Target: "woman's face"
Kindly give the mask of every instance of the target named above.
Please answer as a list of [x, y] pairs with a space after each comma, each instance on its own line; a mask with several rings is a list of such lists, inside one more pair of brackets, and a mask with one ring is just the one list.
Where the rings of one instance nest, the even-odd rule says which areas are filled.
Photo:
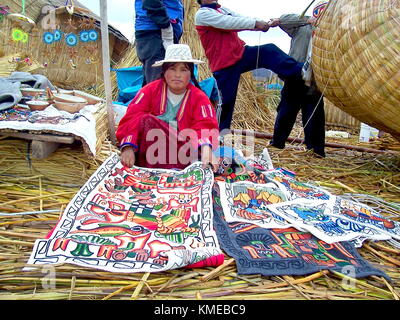
[[185, 92], [186, 88], [190, 81], [191, 77], [191, 73], [189, 69], [185, 63], [178, 62], [169, 67], [166, 71], [164, 75], [166, 81], [169, 88], [173, 93], [177, 94], [181, 94]]

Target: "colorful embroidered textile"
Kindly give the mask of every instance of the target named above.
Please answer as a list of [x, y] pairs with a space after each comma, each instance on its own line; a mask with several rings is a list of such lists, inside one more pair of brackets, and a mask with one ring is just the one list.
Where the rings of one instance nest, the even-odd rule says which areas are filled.
[[261, 228], [255, 225], [241, 222], [231, 223], [226, 223], [220, 201], [219, 189], [216, 185], [213, 190], [214, 206], [214, 223], [221, 247], [227, 254], [235, 258], [239, 274], [260, 274], [266, 276], [289, 275], [307, 275], [325, 269], [333, 270], [352, 277], [365, 277], [371, 275], [377, 275], [389, 278], [385, 273], [373, 267], [359, 255], [353, 245], [349, 242], [341, 242], [329, 244], [317, 238], [310, 233], [291, 228], [283, 229], [269, 229]]
[[320, 239], [328, 243], [333, 243], [343, 241], [358, 240], [358, 242], [368, 239], [375, 240], [388, 240], [392, 237], [374, 229], [349, 220], [343, 215], [332, 215], [332, 211], [330, 207], [330, 202], [321, 200], [294, 200], [269, 206], [268, 209], [276, 215], [292, 223], [298, 229], [307, 230]]
[[219, 265], [224, 261], [213, 227], [211, 190], [213, 182], [213, 172], [209, 169], [203, 170], [200, 162], [195, 163], [184, 170], [178, 171], [134, 167], [130, 169], [122, 166], [117, 155], [113, 153], [85, 184], [66, 208], [60, 220], [47, 239], [37, 240], [28, 263], [37, 265], [67, 263], [96, 268], [114, 272], [155, 272], [189, 266]]
[[225, 218], [226, 222], [243, 222], [252, 223], [265, 228], [286, 228], [291, 226], [285, 219], [267, 209], [270, 204], [286, 202], [288, 197], [285, 191], [281, 189], [278, 183], [271, 182], [267, 184], [254, 184], [250, 182], [246, 182], [226, 183], [217, 181], [218, 185], [221, 191], [220, 194], [222, 207], [224, 208]]
[[377, 212], [369, 206], [358, 202], [346, 200], [337, 196], [331, 204], [332, 208], [331, 215], [345, 219], [350, 221], [350, 222], [365, 226], [387, 235], [400, 241], [400, 223], [396, 221], [386, 218], [382, 215]]
[[72, 114], [65, 111], [60, 111], [51, 105], [44, 110], [31, 112], [29, 108], [17, 107], [11, 108], [0, 112], [0, 129], [5, 129], [41, 131], [72, 134], [82, 138], [88, 147], [94, 157], [96, 154], [96, 121], [93, 114], [98, 110], [98, 105], [89, 105], [83, 108], [77, 113]]
[[302, 199], [307, 200], [328, 200], [333, 198], [333, 195], [331, 193], [324, 189], [308, 183], [304, 183], [296, 180], [295, 174], [289, 171], [282, 169], [278, 169], [276, 170], [263, 172], [267, 181], [274, 181], [280, 183], [287, 192], [289, 201], [290, 200]]
[[[244, 168], [244, 172], [232, 179], [226, 179], [232, 183], [223, 182], [217, 178], [221, 193], [221, 202], [226, 222], [240, 222], [251, 223], [266, 228], [283, 228], [294, 227], [299, 230], [307, 231], [327, 243], [333, 243], [343, 241], [352, 241], [356, 247], [361, 247], [363, 242], [368, 239], [373, 240], [379, 240], [400, 239], [400, 224], [384, 217], [366, 205], [342, 199], [321, 188], [308, 183], [297, 182], [294, 174], [283, 169], [264, 171], [260, 174], [252, 173]], [[229, 177], [233, 177], [234, 173], [230, 173]]]

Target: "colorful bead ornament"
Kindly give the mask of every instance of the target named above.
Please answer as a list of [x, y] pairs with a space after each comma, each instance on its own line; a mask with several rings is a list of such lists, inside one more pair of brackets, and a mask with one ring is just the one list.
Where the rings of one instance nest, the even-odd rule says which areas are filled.
[[97, 41], [98, 37], [98, 32], [95, 30], [90, 30], [89, 32], [88, 30], [89, 38], [92, 41]]
[[78, 38], [75, 34], [71, 33], [66, 36], [65, 41], [68, 46], [76, 46], [78, 42]]
[[4, 15], [5, 17], [8, 13], [9, 15], [9, 6], [0, 6], [0, 21], [1, 23], [4, 19]]
[[54, 42], [54, 38], [55, 38], [53, 33], [49, 32], [45, 32], [43, 35], [43, 42], [47, 44], [52, 44]]
[[62, 36], [62, 31], [58, 30], [55, 30], [54, 33], [54, 42], [57, 42], [61, 40]]
[[81, 42], [85, 42], [84, 43], [89, 41], [90, 40], [89, 37], [89, 32], [87, 31], [81, 31], [79, 35], [79, 38]]
[[20, 29], [15, 28], [15, 29], [12, 30], [12, 38], [13, 40], [19, 42], [17, 41], [22, 41], [23, 37], [23, 33], [25, 33]]

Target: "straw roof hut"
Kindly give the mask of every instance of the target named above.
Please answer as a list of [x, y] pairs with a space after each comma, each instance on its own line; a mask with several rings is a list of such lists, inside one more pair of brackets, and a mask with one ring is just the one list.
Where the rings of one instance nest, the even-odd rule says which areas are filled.
[[369, 1], [365, 0], [331, 0], [318, 24], [313, 43], [313, 68], [318, 86], [332, 103], [357, 119], [383, 131], [390, 133], [400, 140], [400, 123], [399, 119], [400, 103], [400, 93], [398, 89], [400, 84], [400, 47], [398, 39], [400, 24], [400, 1], [394, 0]]
[[[77, 1], [73, 2], [74, 6], [66, 5], [64, 0], [26, 0], [24, 5], [22, 0], [4, 0], [2, 6], [8, 6], [9, 14], [0, 22], [1, 28], [0, 47], [4, 48], [3, 53], [9, 63], [17, 61], [25, 65], [25, 71], [46, 75], [53, 84], [66, 88], [72, 88], [85, 90], [97, 84], [103, 82], [100, 22], [101, 18], [92, 12]], [[113, 63], [119, 62], [130, 42], [120, 31], [109, 25], [110, 56]], [[32, 19], [31, 23], [19, 20], [17, 15], [22, 15]]]

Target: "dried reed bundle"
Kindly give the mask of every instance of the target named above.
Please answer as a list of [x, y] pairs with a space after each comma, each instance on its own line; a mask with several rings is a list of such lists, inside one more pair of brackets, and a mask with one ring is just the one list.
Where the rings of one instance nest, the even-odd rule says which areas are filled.
[[[22, 271], [32, 250], [34, 240], [45, 237], [55, 224], [66, 205], [103, 160], [89, 158], [75, 146], [62, 146], [46, 160], [29, 160], [26, 140], [2, 139], [0, 143], [0, 152], [2, 167], [0, 171], [0, 213], [15, 212], [15, 216], [0, 216], [0, 298], [20, 300], [41, 299], [55, 300], [80, 299], [135, 299], [139, 300], [194, 299], [234, 300], [243, 299], [312, 299], [335, 300], [351, 299], [378, 300], [398, 300], [400, 296], [400, 275], [398, 267], [400, 250], [387, 242], [369, 242], [360, 251], [361, 255], [371, 263], [386, 271], [393, 281], [389, 283], [383, 278], [373, 276], [363, 279], [354, 279], [336, 272], [322, 271], [306, 276], [265, 277], [258, 275], [241, 276], [237, 274], [235, 263], [226, 255], [224, 265], [219, 268], [198, 268], [190, 270], [174, 270], [159, 273], [127, 274], [112, 273], [69, 265], [55, 266], [55, 278], [46, 277], [47, 286], [43, 285], [44, 270]], [[345, 196], [349, 189], [356, 191], [370, 205], [385, 208], [384, 213], [399, 221], [400, 217], [400, 191], [396, 186], [400, 185], [400, 156], [378, 156], [338, 150], [327, 150], [329, 160], [313, 158], [296, 146], [291, 146], [281, 152], [271, 148], [270, 153], [274, 164], [297, 172], [299, 180], [316, 182], [336, 194]], [[266, 146], [266, 140], [256, 140], [256, 153]], [[103, 145], [104, 154], [110, 151], [107, 146]], [[34, 213], [22, 215], [23, 211]], [[45, 210], [56, 210], [46, 214]]]
[[379, 129], [392, 134], [400, 140], [400, 125], [399, 116], [400, 94], [398, 89], [400, 80], [400, 51], [398, 41], [400, 22], [400, 2], [391, 0], [374, 1], [362, 0], [331, 0], [320, 20], [315, 35], [313, 46], [313, 68], [318, 86], [332, 103], [357, 119]]
[[13, 55], [9, 55], [1, 57], [0, 58], [0, 77], [6, 77], [10, 76], [12, 72], [14, 72], [17, 68], [18, 63], [12, 60], [15, 56], [13, 53]]
[[17, 63], [16, 71], [33, 73], [37, 73], [44, 67], [36, 60], [29, 60], [29, 62], [21, 61]]

